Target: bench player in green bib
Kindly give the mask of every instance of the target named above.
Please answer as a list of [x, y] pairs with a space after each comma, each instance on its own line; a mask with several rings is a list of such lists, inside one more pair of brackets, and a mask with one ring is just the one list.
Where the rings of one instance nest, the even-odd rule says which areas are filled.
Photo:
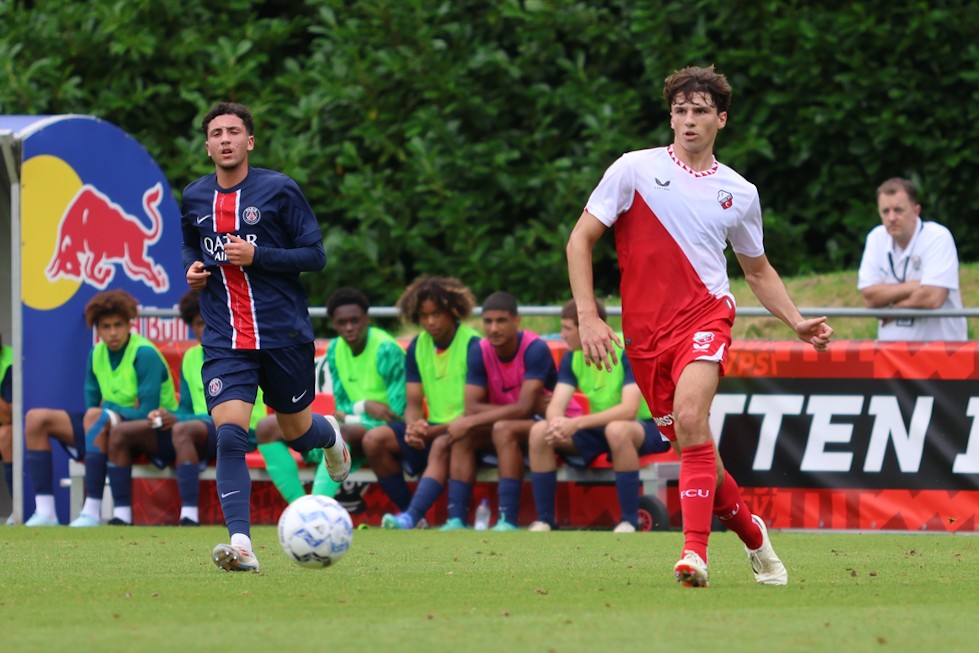
[[102, 499], [106, 477], [108, 441], [111, 427], [123, 421], [146, 419], [149, 412], [161, 407], [174, 411], [177, 405], [173, 380], [167, 363], [155, 345], [139, 334], [130, 332], [131, 321], [137, 316], [138, 306], [136, 299], [121, 289], [99, 292], [86, 305], [85, 318], [88, 325], [95, 328], [99, 339], [88, 357], [85, 385], [86, 412], [73, 414], [61, 409], [33, 408], [25, 416], [26, 465], [35, 489], [35, 513], [24, 523], [29, 526], [50, 526], [59, 524], [54, 509], [51, 439], [59, 442], [72, 457], [85, 463], [85, 500], [81, 513], [70, 525], [78, 528], [100, 525]]
[[[336, 416], [343, 437], [352, 452], [351, 470], [355, 471], [363, 462], [362, 440], [369, 429], [382, 424], [401, 421], [405, 406], [404, 350], [389, 333], [370, 324], [369, 299], [361, 290], [350, 287], [338, 289], [328, 298], [326, 308], [332, 327], [340, 336], [330, 341], [326, 356], [326, 369], [329, 373], [336, 406]], [[274, 417], [266, 417], [258, 425], [258, 447], [265, 461], [268, 473], [285, 500], [290, 503], [306, 493], [298, 474], [296, 462], [282, 440], [282, 434]], [[313, 449], [302, 457], [306, 463], [318, 465], [312, 489], [313, 494], [335, 496], [341, 484], [331, 479], [322, 458], [322, 449]], [[318, 379], [318, 387], [326, 386], [325, 379]]]
[[[556, 526], [555, 503], [557, 483], [555, 453], [572, 466], [586, 467], [602, 454], [610, 456], [615, 472], [615, 484], [621, 512], [621, 522], [613, 529], [617, 533], [633, 533], [638, 526], [640, 484], [639, 471], [640, 456], [668, 451], [672, 445], [658, 431], [634, 378], [628, 359], [621, 349], [617, 350], [618, 365], [607, 371], [585, 364], [579, 335], [576, 303], [571, 299], [561, 310], [561, 334], [569, 348], [559, 368], [558, 381], [544, 420], [535, 423], [530, 431], [529, 448], [531, 474], [537, 517], [528, 530], [549, 531]], [[565, 408], [577, 390], [589, 400], [590, 412], [576, 417], [565, 417]], [[602, 320], [606, 320], [606, 308], [596, 299], [598, 313]]]
[[[380, 486], [397, 508], [398, 512], [383, 515], [382, 524], [384, 528], [409, 529], [423, 524], [424, 516], [441, 494], [448, 478], [450, 445], [447, 435], [448, 424], [463, 414], [465, 383], [470, 352], [478, 350], [479, 337], [475, 330], [462, 322], [472, 314], [475, 299], [470, 290], [457, 279], [448, 277], [424, 276], [412, 281], [397, 302], [403, 320], [424, 329], [407, 347], [405, 367], [407, 400], [404, 423], [391, 423], [373, 428], [365, 436], [364, 449]], [[405, 473], [411, 476], [422, 475], [414, 494], [410, 490], [404, 477]]]

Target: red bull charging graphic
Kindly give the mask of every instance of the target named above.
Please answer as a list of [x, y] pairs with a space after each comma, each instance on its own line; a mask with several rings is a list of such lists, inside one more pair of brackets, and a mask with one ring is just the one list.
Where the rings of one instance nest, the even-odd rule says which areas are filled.
[[[87, 357], [93, 343], [93, 332], [84, 324], [84, 307], [95, 293], [108, 289], [123, 289], [136, 297], [143, 309], [173, 309], [186, 289], [180, 257], [181, 238], [179, 209], [168, 181], [152, 157], [134, 138], [110, 123], [86, 116], [39, 117], [34, 121], [21, 117], [0, 117], [0, 130], [9, 119], [21, 141], [21, 288], [24, 408], [45, 407], [84, 411], [84, 376]], [[186, 327], [177, 317], [141, 317], [132, 328], [157, 342], [188, 338]], [[68, 516], [67, 492], [58, 497], [58, 512], [63, 524]], [[56, 462], [67, 470], [67, 457], [55, 446]]]
[[158, 183], [144, 192], [143, 209], [152, 226], [144, 227], [139, 218], [127, 213], [98, 188], [85, 184], [72, 200], [61, 219], [54, 256], [45, 271], [50, 281], [65, 276], [85, 282], [104, 290], [114, 279], [117, 265], [121, 267], [130, 279], [139, 279], [158, 292], [169, 290], [169, 278], [164, 268], [156, 263], [148, 254], [149, 247], [159, 241], [163, 230], [163, 221], [158, 209], [163, 197], [162, 185]]

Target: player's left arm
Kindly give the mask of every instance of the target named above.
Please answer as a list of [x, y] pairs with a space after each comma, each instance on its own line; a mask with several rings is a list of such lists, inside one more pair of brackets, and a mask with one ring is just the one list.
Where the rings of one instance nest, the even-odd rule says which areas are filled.
[[[283, 222], [283, 228], [291, 240], [290, 247], [272, 247], [265, 245], [254, 246], [237, 237], [225, 248], [229, 262], [238, 265], [251, 265], [273, 272], [293, 272], [316, 271], [323, 269], [326, 262], [326, 254], [322, 242], [322, 234], [317, 220], [313, 211], [298, 185], [292, 179], [286, 179], [277, 193], [278, 216]], [[232, 257], [240, 251], [245, 262], [240, 263]]]
[[738, 260], [745, 274], [745, 279], [752, 291], [766, 309], [795, 331], [799, 339], [810, 344], [818, 351], [826, 349], [834, 330], [828, 325], [825, 316], [805, 320], [791, 299], [783, 282], [764, 254], [752, 257], [737, 253]]

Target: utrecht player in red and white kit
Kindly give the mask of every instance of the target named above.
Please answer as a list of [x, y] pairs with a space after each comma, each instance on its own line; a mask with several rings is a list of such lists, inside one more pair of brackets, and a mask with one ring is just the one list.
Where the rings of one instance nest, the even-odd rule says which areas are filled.
[[714, 514], [743, 540], [757, 583], [786, 585], [788, 572], [771, 547], [764, 521], [750, 512], [733, 477], [725, 471], [708, 424], [709, 411], [730, 345], [736, 304], [729, 288], [724, 250], [729, 241], [753, 292], [767, 309], [794, 330], [799, 338], [821, 351], [826, 348], [833, 332], [825, 317], [804, 320], [764, 253], [760, 204], [756, 188], [713, 156], [716, 133], [726, 125], [732, 90], [725, 77], [711, 68], [684, 67], [667, 78], [664, 89], [675, 141], [668, 147], [628, 152], [609, 168], [592, 194], [569, 239], [567, 251], [571, 288], [579, 310], [579, 328], [585, 360], [601, 369], [618, 363], [611, 342], [620, 342], [615, 332], [598, 317], [594, 295], [592, 250], [608, 228], [613, 227], [621, 274], [622, 315], [625, 347], [637, 380], [661, 432], [670, 439], [681, 458], [679, 486], [685, 543], [674, 570], [677, 581], [688, 587], [708, 586], [708, 540]]

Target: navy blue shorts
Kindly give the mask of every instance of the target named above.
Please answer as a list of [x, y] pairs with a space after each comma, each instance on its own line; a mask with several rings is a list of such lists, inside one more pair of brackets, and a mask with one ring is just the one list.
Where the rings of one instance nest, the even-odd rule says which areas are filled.
[[393, 430], [402, 453], [402, 459], [401, 463], [402, 467], [409, 476], [415, 477], [421, 475], [425, 470], [431, 448], [431, 442], [423, 449], [418, 449], [407, 444], [405, 439], [406, 435], [406, 424], [398, 422], [393, 422], [386, 425]]
[[[587, 467], [602, 454], [606, 454], [607, 460], [611, 461], [610, 449], [605, 434], [605, 427], [579, 430], [572, 438], [578, 450], [577, 454], [558, 453], [568, 464], [578, 467]], [[652, 420], [639, 420], [644, 430], [644, 439], [643, 444], [638, 453], [641, 456], [668, 451], [671, 447], [670, 442], [663, 438]]]
[[239, 400], [254, 404], [258, 387], [262, 388], [266, 405], [283, 414], [298, 413], [311, 404], [315, 396], [314, 343], [306, 343], [294, 346], [265, 350], [238, 350], [220, 347], [205, 347], [205, 359], [202, 372], [208, 411], [227, 400]]
[[58, 441], [69, 456], [76, 461], [83, 461], [86, 451], [86, 432], [84, 426], [84, 412], [74, 412], [66, 411], [71, 422], [74, 445], [67, 445], [59, 440]]

